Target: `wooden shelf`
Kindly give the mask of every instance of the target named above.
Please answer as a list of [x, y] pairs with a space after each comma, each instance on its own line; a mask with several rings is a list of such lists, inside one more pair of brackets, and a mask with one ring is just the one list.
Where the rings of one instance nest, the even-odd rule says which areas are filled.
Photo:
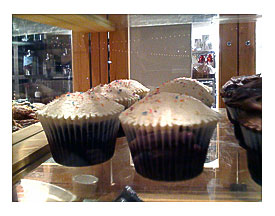
[[41, 123], [37, 123], [32, 125], [13, 133], [12, 136], [13, 143], [12, 152], [12, 165], [13, 185], [17, 182], [33, 169], [34, 169], [51, 156], [50, 151], [49, 145], [42, 127]]
[[58, 27], [71, 30], [77, 32], [101, 32], [114, 31], [115, 29], [114, 24], [108, 20], [103, 16], [97, 15], [75, 14], [14, 14], [13, 16], [17, 18], [23, 19], [31, 21]]

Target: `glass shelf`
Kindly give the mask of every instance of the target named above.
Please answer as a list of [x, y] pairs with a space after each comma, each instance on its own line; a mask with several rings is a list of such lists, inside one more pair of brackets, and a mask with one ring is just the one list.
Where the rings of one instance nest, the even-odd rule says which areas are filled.
[[[211, 139], [206, 162], [204, 166], [204, 171], [199, 176], [189, 180], [176, 182], [164, 182], [149, 180], [137, 174], [132, 164], [126, 137], [117, 138], [116, 148], [115, 153], [111, 160], [99, 165], [84, 167], [68, 167], [57, 164], [52, 158], [43, 163], [24, 177], [22, 181], [16, 185], [18, 200], [23, 201], [29, 200], [25, 191], [23, 182], [26, 186], [26, 180], [35, 180], [41, 183], [42, 187], [32, 187], [29, 183], [28, 191], [34, 190], [43, 197], [42, 194], [52, 196], [50, 189], [45, 190], [45, 183], [49, 184], [57, 191], [56, 186], [59, 190], [64, 189], [69, 193], [60, 192], [62, 197], [58, 199], [63, 201], [72, 201], [72, 195], [76, 196], [73, 201], [113, 201], [122, 192], [123, 188], [127, 185], [131, 186], [142, 200], [150, 202], [157, 201], [248, 201], [258, 202], [262, 200], [262, 196], [261, 187], [252, 180], [247, 165], [246, 151], [238, 143], [235, 137], [233, 127], [227, 119], [225, 109], [216, 109], [224, 116], [219, 123]], [[90, 177], [96, 180], [92, 184], [76, 183], [73, 179], [80, 175]], [[67, 196], [69, 200], [64, 200]]]

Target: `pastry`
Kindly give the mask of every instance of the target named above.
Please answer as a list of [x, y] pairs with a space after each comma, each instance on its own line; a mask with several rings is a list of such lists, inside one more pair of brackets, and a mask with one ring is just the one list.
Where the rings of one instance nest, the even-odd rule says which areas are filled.
[[119, 124], [118, 115], [124, 110], [123, 106], [98, 94], [88, 91], [90, 92], [78, 92], [65, 94], [46, 105], [43, 109], [37, 111], [37, 114], [45, 132], [49, 143], [51, 152], [54, 159], [57, 163], [68, 166], [88, 166], [105, 162], [113, 156], [115, 148], [115, 143]]
[[141, 175], [147, 178], [155, 180], [174, 181], [188, 179], [192, 178], [198, 175], [202, 172], [210, 139], [220, 117], [220, 115], [195, 98], [187, 95], [181, 95], [176, 93], [160, 92], [155, 92], [154, 94], [150, 94], [121, 113], [119, 117], [127, 139], [136, 171]]

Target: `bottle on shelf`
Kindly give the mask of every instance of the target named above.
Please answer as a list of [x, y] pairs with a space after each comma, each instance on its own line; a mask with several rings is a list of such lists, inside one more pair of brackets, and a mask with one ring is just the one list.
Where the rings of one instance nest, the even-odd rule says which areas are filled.
[[39, 86], [37, 86], [34, 94], [34, 102], [36, 102], [40, 103], [42, 98], [40, 97], [42, 96], [41, 92], [39, 88]]

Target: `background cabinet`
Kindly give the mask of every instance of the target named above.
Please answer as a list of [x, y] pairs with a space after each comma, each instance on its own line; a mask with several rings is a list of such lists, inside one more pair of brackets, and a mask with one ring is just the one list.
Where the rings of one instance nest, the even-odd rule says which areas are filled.
[[[232, 22], [226, 21], [221, 23], [219, 32], [220, 36], [219, 74], [219, 90], [232, 76], [251, 75], [256, 74], [256, 59], [255, 36], [256, 22], [252, 20], [246, 20], [247, 15], [232, 15], [232, 18], [236, 18], [237, 22]], [[219, 107], [225, 107], [224, 103], [219, 95]], [[221, 15], [221, 19], [223, 17], [230, 17], [230, 15]]]

